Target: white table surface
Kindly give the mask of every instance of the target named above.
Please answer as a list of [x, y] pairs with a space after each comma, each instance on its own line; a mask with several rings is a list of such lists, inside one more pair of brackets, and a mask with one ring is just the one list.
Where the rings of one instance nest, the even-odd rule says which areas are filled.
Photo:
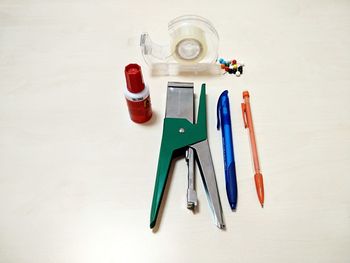
[[[82, 1], [1, 0], [0, 5], [0, 263], [101, 262], [306, 262], [350, 262], [350, 257], [350, 71], [350, 1], [184, 1]], [[227, 229], [222, 232], [214, 226], [200, 179], [196, 181], [201, 206], [195, 215], [186, 209], [186, 165], [182, 159], [176, 163], [159, 229], [154, 233], [149, 228], [149, 216], [162, 130], [167, 81], [195, 81], [195, 93], [199, 94], [201, 82], [207, 83], [208, 132]], [[230, 75], [215, 77], [152, 77], [142, 58], [138, 44], [140, 32], [147, 30], [157, 43], [168, 40], [167, 22], [182, 14], [199, 14], [211, 20], [220, 34], [220, 55], [225, 58], [235, 58], [246, 63], [244, 75], [239, 78]], [[238, 178], [239, 200], [237, 211], [231, 212], [226, 198], [220, 133], [216, 131], [216, 100], [225, 88], [230, 94]], [[154, 116], [148, 124], [138, 125], [130, 122], [122, 90], [125, 85], [124, 66], [133, 61], [143, 66], [145, 81], [150, 85]], [[265, 186], [265, 209], [260, 208], [255, 190], [247, 131], [243, 127], [240, 105], [245, 88], [250, 91]]]

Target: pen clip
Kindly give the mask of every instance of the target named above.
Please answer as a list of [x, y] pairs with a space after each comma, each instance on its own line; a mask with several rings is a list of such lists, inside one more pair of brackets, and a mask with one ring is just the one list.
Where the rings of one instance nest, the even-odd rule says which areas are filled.
[[[222, 106], [223, 108], [222, 104], [225, 103], [227, 103], [223, 106], [226, 107], [228, 103], [228, 96], [227, 98], [228, 91], [226, 90], [224, 90], [219, 97], [217, 104], [217, 130], [220, 130], [220, 122], [221, 124], [222, 120], [220, 120], [220, 115], [221, 117], [220, 111], [222, 111]], [[225, 99], [226, 96], [226, 101]]]
[[217, 130], [220, 130], [220, 116], [221, 100], [221, 94], [220, 96], [217, 103]]
[[244, 123], [244, 127], [247, 128], [248, 128], [248, 125], [246, 113], [246, 105], [245, 103], [241, 103], [242, 113]]

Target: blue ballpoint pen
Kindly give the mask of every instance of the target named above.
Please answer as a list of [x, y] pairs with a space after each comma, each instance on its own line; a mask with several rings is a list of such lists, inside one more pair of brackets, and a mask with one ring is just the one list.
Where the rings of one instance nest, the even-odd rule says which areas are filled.
[[224, 162], [225, 173], [226, 189], [229, 203], [232, 209], [236, 209], [237, 199], [237, 186], [236, 171], [234, 157], [234, 151], [231, 126], [230, 108], [229, 103], [228, 92], [226, 89], [220, 96], [218, 100], [217, 107], [217, 129], [219, 130], [221, 125]]

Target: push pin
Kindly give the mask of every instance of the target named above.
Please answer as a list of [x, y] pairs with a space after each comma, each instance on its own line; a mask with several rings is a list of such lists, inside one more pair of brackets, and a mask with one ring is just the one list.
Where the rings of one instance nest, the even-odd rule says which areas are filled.
[[237, 60], [234, 59], [227, 61], [222, 58], [219, 58], [217, 61], [221, 64], [221, 68], [226, 71], [225, 72], [225, 73], [232, 74], [236, 75], [238, 77], [243, 74], [243, 70], [244, 64], [242, 63], [238, 63]]

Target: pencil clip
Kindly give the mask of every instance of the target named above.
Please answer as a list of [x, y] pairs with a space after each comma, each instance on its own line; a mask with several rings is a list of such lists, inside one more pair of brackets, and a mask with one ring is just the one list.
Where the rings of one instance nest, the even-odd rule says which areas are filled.
[[242, 113], [244, 124], [245, 128], [248, 128], [248, 124], [246, 114], [246, 107], [245, 103], [241, 103]]

